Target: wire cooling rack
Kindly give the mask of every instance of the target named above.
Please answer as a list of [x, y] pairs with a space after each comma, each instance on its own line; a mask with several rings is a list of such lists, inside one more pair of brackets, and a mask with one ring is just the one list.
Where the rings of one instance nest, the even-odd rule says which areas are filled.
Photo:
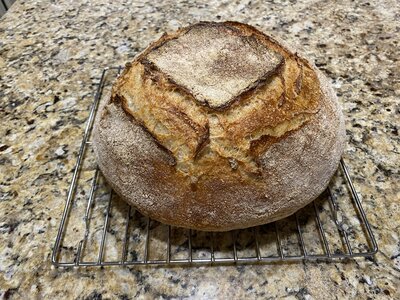
[[378, 247], [345, 163], [342, 159], [339, 168], [325, 192], [318, 199], [288, 218], [261, 226], [246, 229], [220, 233], [205, 232], [185, 229], [161, 224], [142, 215], [132, 207], [121, 201], [106, 183], [95, 161], [91, 143], [91, 130], [98, 105], [103, 97], [109, 97], [112, 82], [121, 71], [121, 67], [104, 69], [90, 111], [61, 220], [52, 255], [52, 263], [59, 267], [88, 266], [134, 265], [221, 264], [273, 262], [277, 261], [326, 260], [373, 256], [377, 252]]

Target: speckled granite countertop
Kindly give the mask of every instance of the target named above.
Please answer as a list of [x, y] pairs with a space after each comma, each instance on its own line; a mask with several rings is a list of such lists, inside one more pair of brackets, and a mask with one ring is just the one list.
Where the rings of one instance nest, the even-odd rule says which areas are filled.
[[[325, 1], [304, 0], [276, 1], [177, 1], [66, 1], [18, 1], [0, 21], [0, 298], [39, 298], [126, 299], [136, 296], [147, 298], [256, 298], [319, 299], [344, 298], [365, 299], [400, 298], [400, 216], [399, 153], [400, 85], [399, 76], [400, 4], [397, 0], [375, 1], [336, 1], [330, 5]], [[381, 249], [374, 259], [362, 259], [341, 263], [299, 263], [233, 267], [157, 268], [55, 269], [50, 262], [51, 251], [64, 204], [65, 197], [94, 89], [103, 67], [126, 63], [139, 51], [163, 32], [200, 20], [229, 20], [247, 22], [301, 47], [332, 80], [346, 116], [349, 143], [346, 154], [356, 186], [363, 197], [363, 203]]]

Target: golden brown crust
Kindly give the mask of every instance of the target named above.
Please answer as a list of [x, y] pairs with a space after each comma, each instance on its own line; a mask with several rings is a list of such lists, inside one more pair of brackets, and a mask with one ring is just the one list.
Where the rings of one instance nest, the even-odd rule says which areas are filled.
[[[308, 61], [275, 39], [260, 32], [253, 27], [235, 22], [212, 23], [206, 22], [163, 35], [130, 63], [115, 84], [109, 103], [103, 103], [103, 112], [95, 123], [95, 152], [101, 169], [118, 194], [141, 211], [162, 222], [180, 226], [206, 230], [228, 230], [269, 222], [292, 213], [309, 202], [323, 190], [336, 167], [344, 146], [344, 135], [343, 119], [335, 97], [325, 79]], [[192, 28], [197, 28], [186, 47], [206, 42], [205, 37], [209, 34], [221, 38], [221, 42], [242, 47], [241, 37], [257, 41], [251, 44], [268, 57], [283, 58], [276, 64], [266, 64], [268, 71], [261, 74], [242, 67], [242, 72], [259, 76], [249, 84], [238, 79], [246, 88], [228, 100], [227, 94], [216, 92], [215, 95], [225, 95], [221, 106], [204, 105], [204, 95], [192, 94], [198, 81], [189, 79], [189, 84], [179, 82], [183, 77], [177, 73], [186, 67], [177, 68], [171, 73], [165, 73], [156, 64], [158, 54], [175, 56], [162, 47], [171, 40], [177, 41]], [[218, 57], [218, 46], [210, 47], [210, 56]], [[199, 72], [206, 73], [211, 69], [207, 66], [197, 65]], [[178, 82], [172, 78], [171, 74], [177, 74]], [[235, 38], [224, 38], [231, 33]], [[270, 51], [260, 50], [261, 45]], [[277, 55], [269, 56], [272, 50]], [[217, 33], [224, 28], [224, 34]], [[152, 54], [152, 62], [147, 58]], [[217, 88], [225, 88], [220, 83]]]

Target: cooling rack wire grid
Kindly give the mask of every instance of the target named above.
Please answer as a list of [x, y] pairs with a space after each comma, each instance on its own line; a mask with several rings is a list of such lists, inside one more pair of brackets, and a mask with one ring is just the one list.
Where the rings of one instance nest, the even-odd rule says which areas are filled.
[[52, 263], [58, 267], [150, 265], [207, 264], [244, 264], [309, 260], [325, 261], [374, 256], [379, 249], [344, 160], [340, 160], [340, 165], [329, 186], [321, 196], [307, 206], [288, 218], [264, 225], [246, 229], [220, 233], [205, 232], [185, 229], [161, 224], [142, 215], [132, 207], [121, 201], [106, 183], [95, 161], [91, 143], [91, 131], [98, 105], [102, 98], [109, 96], [112, 83], [121, 71], [121, 67], [113, 67], [104, 69], [91, 107], [61, 220], [52, 255]]

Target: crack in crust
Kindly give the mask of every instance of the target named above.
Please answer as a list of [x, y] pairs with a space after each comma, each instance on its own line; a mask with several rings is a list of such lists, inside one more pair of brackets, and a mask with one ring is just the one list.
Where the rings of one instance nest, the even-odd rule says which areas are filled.
[[164, 79], [168, 80], [169, 84], [177, 90], [191, 97], [193, 101], [197, 101], [195, 97], [191, 92], [190, 90], [181, 85], [180, 85], [176, 82], [169, 76], [161, 71], [155, 64], [145, 58], [141, 58], [140, 62], [144, 67], [144, 71], [145, 77], [150, 78], [152, 79], [155, 84], [160, 84], [161, 80]]
[[177, 162], [175, 157], [171, 150], [170, 150], [162, 144], [146, 125], [141, 121], [135, 118], [135, 117], [128, 108], [126, 99], [118, 94], [114, 94], [110, 99], [110, 103], [117, 103], [121, 105], [121, 107], [126, 114], [130, 119], [132, 122], [140, 126], [152, 139], [155, 143], [161, 150], [165, 152], [170, 159], [169, 164], [172, 166], [176, 166]]
[[194, 158], [195, 161], [198, 158], [202, 151], [210, 142], [210, 132], [209, 123], [206, 123], [205, 128], [206, 129], [204, 133], [200, 138], [198, 145], [196, 148]]

